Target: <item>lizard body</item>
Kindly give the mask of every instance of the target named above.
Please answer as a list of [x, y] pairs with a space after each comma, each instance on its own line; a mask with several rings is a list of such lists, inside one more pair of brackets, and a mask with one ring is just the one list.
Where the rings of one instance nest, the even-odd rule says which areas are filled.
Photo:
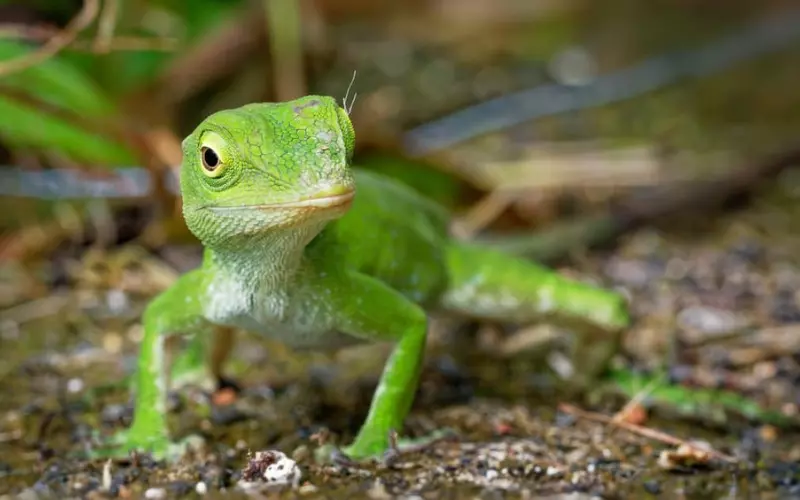
[[[125, 453], [134, 447], [166, 456], [174, 448], [165, 421], [170, 372], [165, 339], [177, 334], [226, 338], [225, 332], [235, 327], [280, 340], [297, 349], [336, 348], [356, 342], [387, 341], [395, 343], [361, 431], [344, 453], [355, 460], [373, 457], [387, 451], [389, 431], [400, 430], [416, 392], [427, 332], [427, 311], [438, 309], [484, 319], [530, 322], [549, 317], [574, 320], [619, 333], [630, 322], [625, 301], [620, 295], [568, 279], [535, 264], [486, 248], [456, 241], [448, 235], [449, 215], [443, 208], [390, 178], [350, 167], [355, 135], [347, 113], [330, 97], [310, 96], [289, 102], [253, 104], [215, 113], [203, 121], [184, 141], [181, 186], [185, 223], [205, 246], [203, 266], [180, 277], [176, 283], [151, 301], [144, 314], [144, 331], [136, 381], [137, 398], [133, 425], [116, 436], [116, 450]], [[193, 348], [175, 362], [191, 368], [204, 362], [202, 342], [192, 341]], [[221, 354], [212, 361], [213, 371], [219, 372], [231, 342], [222, 340]]]

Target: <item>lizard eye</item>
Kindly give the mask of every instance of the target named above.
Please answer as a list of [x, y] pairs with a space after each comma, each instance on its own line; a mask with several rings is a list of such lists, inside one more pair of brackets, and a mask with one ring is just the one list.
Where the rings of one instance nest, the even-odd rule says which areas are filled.
[[203, 166], [207, 171], [212, 172], [218, 168], [220, 164], [219, 156], [217, 154], [212, 148], [205, 146], [201, 148], [201, 155]]
[[201, 136], [199, 154], [199, 159], [202, 166], [202, 171], [208, 178], [216, 178], [222, 176], [227, 169], [228, 162], [225, 157], [229, 154], [224, 140], [221, 136], [214, 132], [209, 132]]

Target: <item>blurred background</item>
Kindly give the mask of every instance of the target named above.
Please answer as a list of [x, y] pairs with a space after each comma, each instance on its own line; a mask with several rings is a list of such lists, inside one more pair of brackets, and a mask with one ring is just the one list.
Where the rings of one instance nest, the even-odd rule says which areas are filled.
[[[394, 176], [448, 207], [454, 214], [452, 230], [459, 238], [491, 241], [505, 249], [627, 293], [637, 319], [619, 355], [617, 384], [630, 399], [658, 372], [670, 383], [694, 390], [663, 401], [681, 415], [711, 408], [700, 419], [728, 424], [720, 409], [779, 422], [796, 417], [800, 376], [800, 266], [800, 176], [789, 168], [800, 163], [800, 8], [795, 1], [635, 0], [237, 0], [33, 0], [0, 2], [0, 338], [0, 377], [28, 385], [3, 399], [6, 410], [45, 403], [56, 387], [75, 394], [132, 368], [142, 303], [199, 262], [200, 248], [183, 225], [174, 176], [181, 162], [180, 142], [208, 113], [257, 101], [286, 100], [312, 93], [330, 95], [349, 105], [357, 134], [355, 164]], [[452, 378], [472, 380], [470, 391], [489, 387], [508, 398], [555, 393], [537, 374], [544, 369], [563, 379], [578, 368], [548, 352], [534, 364], [529, 352], [554, 337], [536, 329], [513, 332], [495, 325], [470, 325], [478, 352], [451, 361], [452, 347], [431, 361], [447, 386], [464, 389]], [[288, 360], [262, 377], [272, 388], [314, 374]], [[259, 359], [258, 352], [240, 357], [240, 374]], [[440, 338], [468, 333], [447, 323]], [[52, 371], [26, 372], [44, 362]], [[724, 402], [713, 398], [716, 390], [727, 390]], [[522, 360], [498, 365], [497, 358]]]
[[[799, 67], [795, 63], [800, 43], [800, 13], [792, 1], [748, 2], [655, 1], [651, 2], [452, 1], [372, 2], [348, 1], [42, 1], [1, 3], [0, 128], [0, 191], [9, 207], [2, 227], [32, 229], [42, 222], [41, 215], [69, 199], [102, 211], [126, 198], [125, 206], [175, 214], [173, 174], [180, 162], [180, 141], [204, 117], [217, 110], [256, 101], [286, 100], [310, 93], [356, 97], [352, 112], [358, 135], [357, 164], [389, 172], [464, 214], [456, 228], [465, 237], [488, 229], [541, 226], [566, 213], [573, 215], [636, 189], [649, 194], [653, 186], [719, 178], [746, 161], [778, 152], [797, 136]], [[18, 240], [5, 238], [1, 255], [10, 256], [37, 250]]]

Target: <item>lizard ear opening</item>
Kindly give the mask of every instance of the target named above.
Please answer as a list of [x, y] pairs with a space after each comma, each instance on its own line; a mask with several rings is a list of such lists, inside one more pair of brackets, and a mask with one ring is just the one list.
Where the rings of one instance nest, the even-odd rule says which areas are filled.
[[348, 161], [352, 159], [355, 145], [355, 132], [351, 121], [346, 111], [342, 108], [337, 108], [338, 124], [344, 140], [346, 150], [346, 154]]

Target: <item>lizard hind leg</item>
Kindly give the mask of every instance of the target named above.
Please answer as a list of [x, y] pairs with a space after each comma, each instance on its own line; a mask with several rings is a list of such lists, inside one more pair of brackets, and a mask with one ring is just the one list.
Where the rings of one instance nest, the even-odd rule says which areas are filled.
[[[488, 248], [470, 244], [453, 242], [447, 248], [447, 263], [451, 283], [439, 302], [443, 309], [474, 318], [527, 324], [538, 321], [547, 321], [574, 326], [578, 334], [604, 334], [611, 342], [582, 341], [585, 337], [574, 343], [573, 362], [581, 362], [581, 378], [592, 376], [592, 370], [583, 361], [590, 362], [599, 372], [617, 349], [621, 332], [627, 327], [630, 321], [626, 299], [621, 294], [567, 278], [554, 271], [530, 261], [525, 260]], [[592, 359], [584, 359], [588, 354]]]
[[191, 385], [196, 386], [208, 391], [216, 389], [222, 377], [222, 369], [233, 347], [235, 338], [235, 332], [232, 328], [220, 326], [213, 326], [213, 335], [198, 334], [187, 339], [185, 347], [176, 354], [171, 371], [171, 385], [175, 390]]

